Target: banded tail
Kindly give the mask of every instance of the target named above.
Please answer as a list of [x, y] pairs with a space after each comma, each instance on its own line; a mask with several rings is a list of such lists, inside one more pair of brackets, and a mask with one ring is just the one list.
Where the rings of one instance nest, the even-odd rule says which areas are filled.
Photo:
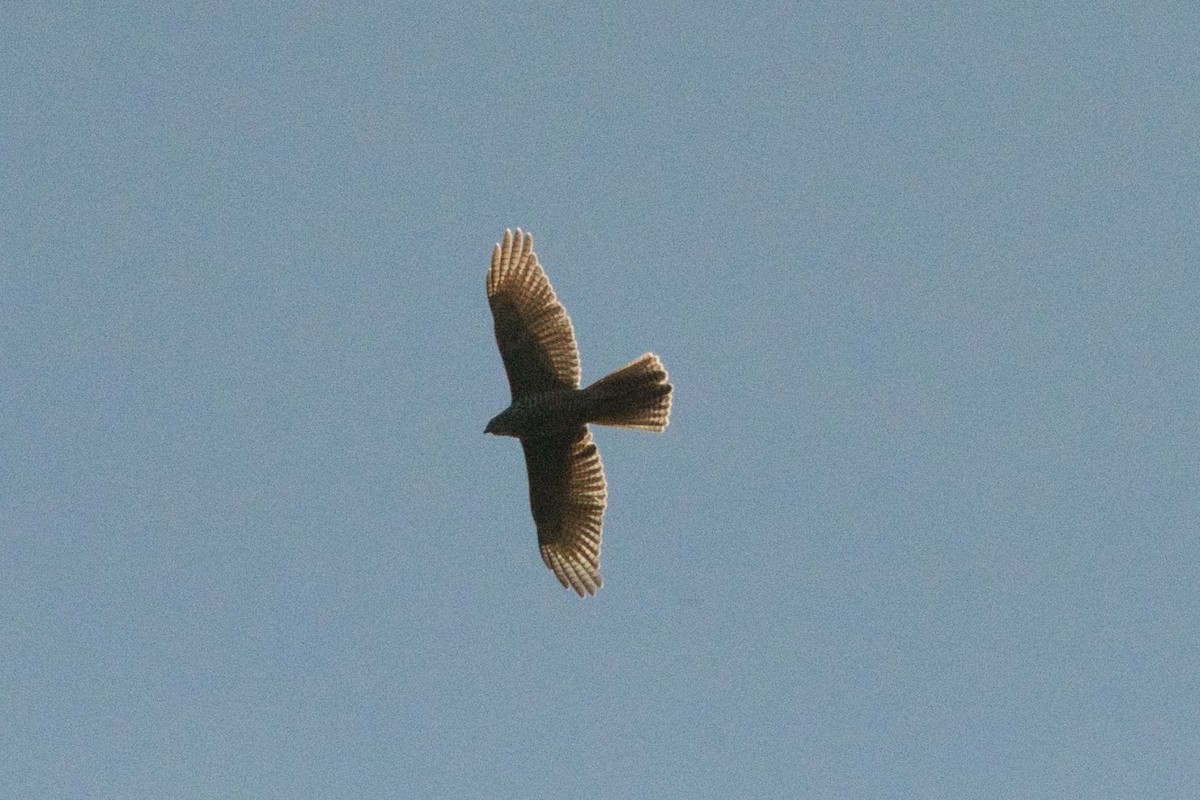
[[588, 399], [586, 421], [603, 425], [660, 432], [667, 427], [669, 420], [672, 386], [667, 382], [668, 374], [656, 355], [648, 353], [590, 385], [582, 391]]

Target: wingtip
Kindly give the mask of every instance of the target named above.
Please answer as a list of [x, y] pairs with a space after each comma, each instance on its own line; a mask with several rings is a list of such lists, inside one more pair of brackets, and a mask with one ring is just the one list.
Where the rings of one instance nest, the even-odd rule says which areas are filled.
[[533, 247], [533, 237], [531, 232], [525, 232], [522, 228], [518, 227], [514, 229], [506, 228], [501, 242], [496, 244], [493, 251], [495, 260], [498, 256], [510, 261], [518, 260], [531, 252]]
[[594, 565], [589, 569], [575, 558], [566, 557], [543, 544], [539, 549], [544, 563], [552, 572], [562, 587], [573, 591], [581, 598], [592, 596], [604, 585], [598, 570], [598, 565]]

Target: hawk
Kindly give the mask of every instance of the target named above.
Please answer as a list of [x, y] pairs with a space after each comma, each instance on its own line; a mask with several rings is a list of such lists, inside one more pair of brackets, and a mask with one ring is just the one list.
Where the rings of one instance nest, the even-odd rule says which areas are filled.
[[588, 427], [588, 423], [661, 432], [668, 426], [672, 387], [659, 357], [648, 353], [585, 388], [580, 389], [580, 362], [572, 324], [533, 251], [532, 234], [505, 230], [503, 242], [495, 246], [487, 279], [487, 294], [494, 321], [495, 335], [511, 389], [512, 404], [488, 423], [484, 433], [519, 438], [523, 448], [528, 476], [530, 502], [543, 561], [563, 585], [582, 596], [594, 594], [602, 583], [599, 571], [602, 520], [607, 498], [606, 480], [599, 454]]

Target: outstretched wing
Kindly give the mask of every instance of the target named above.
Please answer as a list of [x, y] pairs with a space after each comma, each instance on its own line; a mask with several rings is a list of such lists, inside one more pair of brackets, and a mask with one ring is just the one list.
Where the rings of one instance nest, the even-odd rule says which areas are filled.
[[598, 451], [587, 428], [582, 426], [574, 439], [549, 437], [522, 439], [528, 473], [532, 513], [537, 527], [539, 547], [544, 562], [555, 574], [562, 585], [575, 591], [581, 596], [595, 593], [602, 583], [599, 571], [602, 520], [607, 494], [605, 477]]
[[532, 394], [567, 388], [579, 388], [580, 378], [579, 357], [572, 324], [564, 308], [559, 302], [533, 250], [532, 236], [517, 229], [516, 233], [506, 229], [503, 243], [495, 246], [487, 279], [487, 293], [494, 320], [495, 334], [508, 377], [513, 400]]

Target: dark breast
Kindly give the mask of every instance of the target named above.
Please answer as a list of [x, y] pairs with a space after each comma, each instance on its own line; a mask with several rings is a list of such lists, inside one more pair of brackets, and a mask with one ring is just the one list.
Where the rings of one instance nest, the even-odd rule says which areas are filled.
[[514, 412], [513, 423], [515, 429], [521, 438], [533, 438], [541, 436], [558, 436], [577, 429], [586, 421], [584, 392], [572, 389], [556, 391], [524, 397], [515, 403], [513, 407]]

